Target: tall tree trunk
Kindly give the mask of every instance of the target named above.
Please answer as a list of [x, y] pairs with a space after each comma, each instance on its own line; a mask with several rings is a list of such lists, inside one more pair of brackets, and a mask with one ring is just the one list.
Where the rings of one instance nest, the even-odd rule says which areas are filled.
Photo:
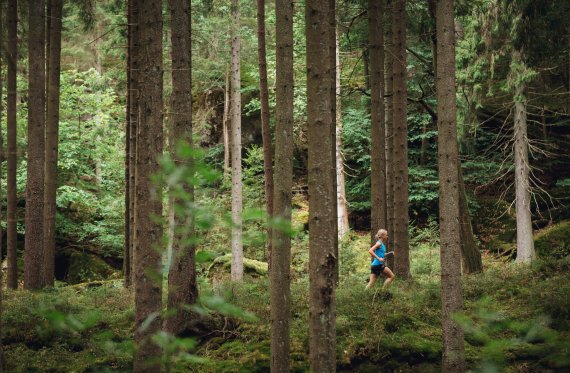
[[44, 218], [44, 282], [46, 286], [54, 286], [55, 237], [55, 228], [57, 177], [58, 147], [59, 115], [60, 89], [60, 68], [62, 20], [62, 11], [63, 5], [62, 0], [49, 0], [51, 13], [50, 29], [49, 76], [46, 131], [45, 176], [44, 205], [45, 203]]
[[455, 71], [454, 0], [438, 0], [437, 5], [437, 61], [438, 59], [436, 85], [438, 108], [438, 156], [440, 195], [439, 201], [440, 217], [440, 239], [442, 318], [443, 352], [442, 370], [446, 372], [465, 372], [464, 338], [463, 331], [459, 324], [453, 319], [453, 313], [462, 311], [461, 272], [461, 253], [460, 198], [458, 185], [459, 181], [459, 156], [457, 138]]
[[[184, 160], [179, 157], [176, 151], [176, 147], [182, 144], [192, 146], [192, 138], [191, 49], [191, 0], [170, 0], [172, 46], [171, 50], [172, 62], [172, 82], [173, 90], [171, 100], [172, 125], [171, 150], [173, 158], [178, 166], [183, 166]], [[195, 246], [191, 244], [185, 244], [185, 238], [194, 236], [194, 226], [193, 217], [187, 211], [185, 216], [174, 209], [173, 261], [169, 272], [168, 309], [177, 312], [165, 320], [165, 327], [168, 332], [178, 335], [182, 333], [193, 320], [193, 315], [183, 307], [197, 302], [198, 294], [195, 260]], [[184, 189], [191, 201], [185, 201], [173, 196], [173, 205], [178, 206], [193, 201], [194, 191], [193, 185], [184, 185]]]
[[343, 119], [342, 119], [341, 86], [340, 44], [339, 39], [339, 32], [338, 27], [335, 27], [335, 67], [336, 65], [335, 82], [336, 120], [336, 168], [337, 190], [337, 215], [338, 237], [340, 240], [349, 230], [348, 212], [347, 210], [346, 197], [345, 180], [344, 161], [342, 147]]
[[393, 74], [394, 78], [393, 89], [393, 122], [394, 130], [393, 137], [394, 155], [393, 159], [394, 167], [394, 231], [395, 273], [405, 279], [410, 277], [408, 234], [409, 217], [408, 212], [408, 159], [407, 96], [406, 41], [406, 0], [400, 1], [393, 1], [392, 5], [393, 19]]
[[333, 76], [330, 60], [331, 46], [329, 19], [330, 3], [326, 1], [314, 0], [307, 0], [306, 5], [307, 71], [308, 160], [309, 164], [308, 184], [309, 188], [309, 277], [310, 283], [309, 320], [309, 355], [311, 370], [315, 372], [334, 372], [336, 367], [335, 286], [337, 261], [335, 244], [337, 240], [336, 203], [336, 177], [330, 170], [335, 168], [335, 158], [331, 149], [335, 146], [332, 134], [334, 130], [334, 119], [331, 115], [332, 97], [330, 93]]
[[7, 147], [8, 151], [7, 168], [7, 271], [7, 288], [12, 289], [16, 289], [18, 285], [17, 278], [18, 274], [17, 263], [17, 223], [16, 219], [17, 201], [16, 189], [17, 161], [17, 123], [16, 119], [17, 83], [17, 62], [18, 58], [17, 51], [17, 0], [8, 0], [7, 24], [8, 32], [8, 56], [7, 60], [8, 64], [7, 77]]
[[133, 54], [132, 47], [132, 24], [133, 20], [132, 13], [133, 1], [127, 1], [127, 35], [126, 70], [127, 74], [126, 89], [126, 103], [125, 134], [125, 205], [124, 239], [123, 260], [123, 267], [124, 287], [130, 287], [132, 283], [131, 280], [131, 267], [132, 263], [131, 246], [132, 242], [131, 225], [131, 216], [132, 212], [131, 203], [131, 152], [135, 151], [131, 147], [131, 127], [130, 123], [131, 119], [132, 103], [132, 58]]
[[232, 252], [231, 275], [232, 281], [241, 281], [243, 278], [243, 254], [242, 231], [242, 207], [243, 203], [242, 190], [241, 144], [241, 97], [240, 90], [241, 86], [240, 71], [240, 40], [239, 36], [240, 22], [240, 17], [239, 0], [232, 0], [231, 4], [232, 24], [231, 34], [232, 40], [231, 67], [231, 116], [232, 140], [231, 144], [232, 172]]
[[289, 334], [290, 310], [290, 277], [291, 255], [291, 238], [289, 234], [291, 227], [291, 212], [293, 165], [293, 102], [294, 98], [293, 57], [293, 30], [294, 0], [276, 0], [276, 77], [275, 138], [275, 177], [276, 183], [274, 193], [274, 217], [280, 219], [283, 225], [273, 229], [273, 238], [270, 275], [271, 283], [270, 297], [271, 309], [271, 372], [289, 372], [289, 364], [290, 342]]
[[45, 0], [28, 0], [28, 20], [29, 24], [28, 39], [29, 66], [28, 125], [28, 152], [25, 223], [26, 229], [24, 263], [24, 288], [29, 289], [38, 289], [44, 286], [42, 273], [43, 269], [43, 261], [44, 175], [45, 149], [45, 18]]
[[139, 99], [140, 95], [139, 86], [141, 59], [139, 56], [140, 50], [140, 32], [138, 29], [140, 11], [139, 4], [134, 1], [129, 1], [128, 9], [129, 13], [130, 38], [129, 42], [130, 58], [130, 80], [129, 95], [130, 98], [129, 107], [129, 178], [130, 220], [129, 235], [130, 233], [130, 245], [129, 249], [130, 261], [129, 277], [127, 287], [134, 283], [134, 278], [135, 260], [134, 255], [137, 237], [135, 220], [137, 205], [136, 207], [137, 159], [137, 141], [140, 113]]
[[230, 82], [229, 78], [230, 72], [231, 67], [227, 69], [225, 76], [224, 104], [223, 121], [223, 130], [224, 152], [224, 178], [228, 178], [230, 171], [230, 156], [231, 152], [230, 145], [230, 133], [231, 131], [229, 121], [230, 99]]
[[[515, 142], [514, 146], [515, 158], [515, 179], [516, 201], [517, 241], [517, 262], [530, 262], [535, 258], [535, 254], [530, 207], [529, 165], [528, 152], [527, 117], [525, 91], [525, 86], [524, 82], [516, 83], [514, 95], [515, 106], [514, 121], [514, 130]], [[516, 49], [512, 55], [513, 62], [522, 63], [522, 53]]]
[[161, 367], [156, 361], [160, 356], [160, 348], [150, 340], [151, 336], [161, 330], [162, 290], [161, 253], [159, 249], [161, 244], [163, 229], [162, 224], [154, 218], [162, 216], [161, 186], [152, 182], [150, 177], [160, 171], [158, 159], [163, 153], [163, 106], [162, 9], [161, 2], [150, 0], [139, 0], [135, 4], [139, 10], [144, 10], [138, 16], [137, 39], [143, 41], [134, 57], [140, 61], [139, 88], [139, 97], [140, 115], [137, 134], [136, 187], [135, 214], [136, 238], [134, 275], [135, 299], [135, 341], [137, 348], [133, 367], [135, 372], [159, 372]]
[[461, 161], [458, 162], [459, 192], [459, 196], [460, 200], [459, 204], [460, 210], [461, 238], [461, 255], [463, 272], [466, 274], [478, 273], [483, 271], [483, 267], [481, 254], [475, 242], [469, 210], [466, 192], [461, 166]]
[[[257, 0], [257, 27], [258, 49], [259, 71], [260, 77], [259, 81], [261, 108], [262, 135], [263, 143], [264, 165], [265, 186], [266, 210], [268, 217], [273, 216], [273, 192], [274, 188], [273, 171], [273, 156], [270, 127], [269, 122], [269, 99], [266, 56], [265, 25], [265, 0]], [[271, 259], [270, 261], [271, 252], [272, 230], [268, 227], [267, 256], [270, 269], [271, 267]]]
[[368, 23], [369, 39], [371, 98], [371, 145], [370, 149], [371, 157], [371, 242], [375, 241], [374, 236], [378, 229], [386, 229], [386, 160], [385, 137], [384, 106], [383, 102], [384, 90], [384, 40], [383, 25], [384, 5], [383, 1], [369, 0], [368, 7], [369, 25]]
[[[393, 119], [393, 54], [392, 7], [392, 0], [386, 0], [385, 21], [385, 37], [384, 41], [385, 57], [385, 117], [386, 135], [385, 139], [386, 145], [386, 204], [387, 230], [390, 232], [389, 237], [389, 247], [393, 249], [394, 237], [394, 164], [393, 160], [394, 154], [394, 145], [393, 136], [394, 132]], [[390, 255], [387, 262], [389, 268], [394, 268], [394, 256]]]
[[[4, 111], [3, 99], [4, 66], [7, 54], [4, 48], [4, 29], [3, 25], [5, 24], [4, 15], [4, 2], [0, 2], [0, 22], [2, 22], [2, 26], [0, 26], [0, 122], [1, 124]], [[2, 311], [3, 285], [3, 270], [0, 270], [0, 335], [2, 335]], [[4, 158], [4, 147], [3, 136], [0, 125], [0, 175], [2, 175], [2, 169]], [[4, 359], [2, 338], [0, 338], [0, 373], [4, 372]], [[3, 239], [3, 235], [0, 231], [0, 258], [2, 257]], [[0, 201], [3, 201], [2, 187], [0, 181]], [[0, 202], [0, 217], [1, 215], [2, 207]]]
[[[336, 0], [329, 0], [328, 20], [329, 26], [328, 30], [329, 50], [328, 56], [329, 60], [330, 88], [331, 117], [333, 124], [332, 130], [329, 134], [331, 137], [331, 157], [335, 160], [334, 167], [330, 169], [332, 177], [335, 181], [335, 200], [337, 197], [338, 190], [337, 167], [336, 161], [337, 153], [337, 142], [336, 125], [337, 111], [336, 76], [337, 72], [336, 53]], [[334, 255], [337, 260], [337, 264], [335, 270], [335, 285], [339, 284], [339, 271], [338, 260], [339, 256], [338, 247], [339, 236], [338, 235], [338, 201], [334, 206], [331, 212], [332, 216], [335, 220], [336, 230], [337, 234], [334, 238], [333, 246], [334, 250]]]

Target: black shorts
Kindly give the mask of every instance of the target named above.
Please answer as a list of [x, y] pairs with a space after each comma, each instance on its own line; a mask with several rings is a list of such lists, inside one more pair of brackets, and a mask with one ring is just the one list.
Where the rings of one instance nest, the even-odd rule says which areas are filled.
[[385, 267], [385, 265], [381, 264], [379, 265], [372, 265], [371, 268], [371, 274], [379, 275], [384, 271]]

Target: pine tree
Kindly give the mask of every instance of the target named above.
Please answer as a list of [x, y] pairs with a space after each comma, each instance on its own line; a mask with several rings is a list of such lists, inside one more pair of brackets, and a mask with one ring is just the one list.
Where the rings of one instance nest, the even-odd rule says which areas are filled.
[[16, 219], [17, 201], [16, 189], [17, 153], [17, 127], [16, 116], [17, 62], [18, 58], [17, 47], [17, 0], [8, 0], [7, 24], [8, 32], [7, 65], [8, 65], [7, 74], [7, 148], [8, 152], [7, 161], [7, 269], [7, 288], [16, 289], [18, 285], [17, 250], [17, 223]]
[[133, 55], [132, 40], [132, 15], [133, 1], [127, 1], [127, 41], [126, 64], [127, 81], [126, 82], [126, 106], [125, 129], [125, 202], [124, 242], [123, 257], [123, 269], [124, 287], [130, 287], [132, 283], [132, 244], [133, 242], [132, 225], [133, 212], [132, 205], [133, 200], [131, 180], [131, 172], [134, 179], [133, 165], [131, 163], [131, 154], [136, 150], [131, 147], [131, 114], [133, 109], [132, 90], [133, 79], [132, 78], [132, 59]]
[[330, 61], [331, 45], [329, 18], [330, 6], [329, 1], [307, 0], [306, 5], [305, 21], [307, 44], [307, 96], [308, 152], [309, 172], [308, 178], [309, 194], [309, 290], [310, 294], [309, 307], [309, 356], [311, 369], [315, 372], [334, 372], [336, 367], [335, 286], [337, 265], [336, 248], [337, 239], [336, 202], [336, 176], [330, 171], [335, 169], [334, 142], [334, 120], [331, 109], [332, 101], [331, 89], [334, 78], [334, 69]]
[[[386, 211], [386, 161], [385, 136], [386, 138], [383, 98], [384, 98], [384, 36], [383, 29], [384, 1], [368, 0], [369, 29], [370, 82], [371, 88], [371, 145], [370, 149], [371, 157], [371, 231], [373, 236], [380, 228], [385, 229], [387, 224]], [[374, 236], [371, 241], [375, 241]]]
[[437, 5], [437, 74], [436, 85], [438, 108], [438, 157], [440, 196], [439, 200], [440, 220], [441, 289], [442, 309], [443, 358], [442, 370], [446, 372], [465, 372], [464, 340], [463, 331], [459, 324], [453, 319], [453, 313], [462, 311], [461, 274], [461, 234], [459, 204], [460, 200], [459, 191], [459, 154], [457, 140], [457, 134], [455, 72], [454, 0], [438, 0]]
[[[269, 121], [269, 98], [267, 72], [266, 50], [265, 31], [265, 0], [257, 0], [257, 34], [258, 44], [259, 78], [261, 113], [264, 162], [265, 193], [266, 205], [266, 211], [269, 218], [273, 215], [273, 192], [274, 188], [273, 171], [273, 154]], [[270, 264], [272, 230], [268, 228], [268, 242], [267, 246], [268, 258], [268, 263]]]
[[46, 146], [45, 160], [44, 221], [44, 282], [46, 286], [53, 286], [54, 282], [55, 262], [55, 227], [57, 176], [59, 117], [60, 87], [60, 73], [62, 18], [63, 5], [62, 0], [49, 0], [50, 18], [50, 30], [48, 82], [47, 99]]
[[530, 172], [529, 159], [529, 142], [527, 130], [527, 101], [525, 95], [525, 80], [524, 76], [526, 68], [521, 51], [515, 48], [512, 53], [511, 71], [513, 84], [514, 114], [514, 148], [515, 170], [516, 212], [517, 234], [517, 262], [531, 262], [535, 257], [534, 240], [532, 226], [532, 220], [530, 208], [531, 201], [529, 176]]
[[408, 226], [409, 222], [408, 211], [408, 138], [407, 115], [407, 88], [406, 84], [407, 76], [406, 53], [406, 0], [394, 0], [392, 4], [393, 48], [393, 74], [394, 78], [393, 89], [393, 139], [394, 155], [393, 159], [394, 165], [394, 232], [395, 274], [405, 279], [409, 278], [410, 274], [408, 236]]
[[243, 254], [242, 231], [242, 207], [243, 203], [242, 190], [241, 142], [241, 95], [240, 91], [241, 87], [240, 70], [240, 40], [239, 36], [240, 20], [239, 0], [232, 0], [231, 5], [232, 23], [231, 38], [232, 38], [231, 59], [231, 132], [232, 186], [232, 252], [231, 275], [232, 281], [241, 281], [243, 278]]
[[[384, 54], [385, 66], [385, 119], [386, 135], [385, 137], [386, 147], [386, 216], [387, 220], [386, 227], [391, 234], [389, 236], [389, 247], [393, 247], [394, 231], [394, 164], [393, 159], [394, 155], [393, 126], [393, 44], [392, 17], [392, 0], [386, 0], [386, 4], [384, 16], [385, 22]], [[389, 255], [387, 263], [389, 268], [394, 268], [394, 257]]]
[[290, 294], [291, 238], [289, 232], [291, 225], [291, 212], [293, 165], [293, 28], [294, 2], [290, 0], [276, 0], [276, 75], [275, 142], [275, 166], [274, 217], [282, 223], [273, 227], [273, 238], [270, 275], [271, 283], [271, 372], [289, 372], [289, 361], [290, 345], [289, 330], [291, 301]]
[[25, 224], [26, 228], [24, 262], [24, 288], [29, 289], [38, 289], [44, 287], [43, 276], [43, 252], [44, 182], [45, 143], [45, 0], [28, 0], [28, 52], [29, 56], [28, 95], [28, 149]]
[[143, 41], [134, 57], [140, 64], [140, 74], [137, 74], [138, 81], [140, 114], [137, 131], [135, 222], [136, 232], [134, 258], [135, 316], [135, 341], [137, 348], [133, 367], [135, 372], [157, 372], [161, 369], [157, 362], [160, 355], [160, 348], [149, 339], [161, 329], [162, 295], [160, 246], [163, 232], [162, 223], [155, 218], [162, 216], [161, 186], [151, 182], [151, 175], [156, 175], [159, 170], [158, 158], [163, 154], [163, 111], [162, 6], [161, 2], [150, 0], [139, 0], [134, 3], [138, 10], [144, 10], [139, 13], [136, 39]]
[[[176, 153], [176, 147], [181, 145], [192, 146], [192, 123], [191, 64], [191, 17], [190, 0], [170, 0], [172, 49], [171, 47], [172, 71], [172, 82], [173, 90], [171, 100], [171, 152], [176, 164], [182, 167], [184, 160]], [[195, 262], [195, 246], [191, 244], [185, 244], [186, 235], [192, 237], [194, 233], [192, 216], [186, 216], [174, 210], [173, 261], [169, 272], [168, 309], [176, 312], [165, 320], [165, 329], [169, 332], [179, 336], [193, 320], [190, 312], [186, 311], [184, 306], [196, 303], [198, 296]], [[191, 201], [185, 201], [180, 198], [173, 197], [173, 205], [176, 206], [193, 201], [194, 189], [192, 185], [185, 185], [184, 190]]]

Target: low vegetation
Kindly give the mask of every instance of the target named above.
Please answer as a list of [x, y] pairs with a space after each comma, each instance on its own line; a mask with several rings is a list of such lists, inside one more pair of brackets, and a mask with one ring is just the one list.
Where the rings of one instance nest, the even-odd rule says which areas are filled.
[[[407, 282], [396, 281], [387, 292], [377, 286], [370, 291], [364, 289], [368, 274], [367, 234], [351, 233], [341, 244], [341, 276], [337, 291], [337, 369], [348, 372], [376, 372], [380, 369], [406, 371], [440, 371], [442, 345], [440, 322], [439, 253], [436, 230], [428, 228], [415, 230], [411, 254], [413, 279]], [[489, 254], [484, 256], [485, 272], [463, 278], [465, 312], [457, 317], [466, 330], [466, 350], [469, 367], [482, 371], [563, 371], [570, 368], [570, 257], [558, 258], [554, 254], [538, 260], [530, 266], [518, 266]], [[5, 350], [9, 372], [51, 371], [55, 372], [112, 371], [131, 371], [134, 312], [132, 294], [123, 288], [120, 279], [53, 288], [44, 292], [7, 291], [3, 316]], [[269, 283], [262, 270], [237, 286], [217, 277], [220, 282], [214, 288], [207, 277], [202, 277], [201, 288], [202, 302], [200, 311], [209, 312], [212, 329], [193, 339], [173, 339], [162, 335], [155, 340], [166, 349], [164, 360], [170, 371], [223, 372], [266, 372], [269, 368]], [[308, 304], [307, 252], [302, 248], [307, 239], [300, 234], [294, 241], [291, 334], [291, 366], [293, 371], [302, 372], [308, 370]], [[556, 232], [568, 223], [562, 223], [538, 235], [537, 240], [556, 241]], [[204, 262], [201, 266], [211, 266], [213, 262]]]

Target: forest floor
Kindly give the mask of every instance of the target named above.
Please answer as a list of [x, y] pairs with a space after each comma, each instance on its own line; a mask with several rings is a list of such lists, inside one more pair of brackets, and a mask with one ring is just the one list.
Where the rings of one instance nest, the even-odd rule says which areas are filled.
[[[364, 289], [368, 275], [367, 234], [352, 234], [341, 243], [340, 280], [336, 295], [338, 372], [439, 372], [442, 351], [440, 315], [439, 250], [427, 231], [417, 231], [410, 252], [412, 277], [409, 281], [396, 280], [388, 291], [383, 291], [379, 285], [368, 291]], [[529, 266], [517, 265], [486, 253], [483, 258], [485, 269], [483, 273], [464, 276], [463, 289], [465, 311], [456, 317], [466, 330], [466, 354], [469, 368], [475, 371], [536, 372], [570, 370], [570, 258], [538, 260]], [[60, 287], [40, 292], [6, 291], [4, 296], [2, 322], [4, 348], [9, 372], [83, 372], [131, 370], [134, 313], [132, 293], [122, 287], [120, 280]], [[268, 282], [266, 276], [250, 277], [241, 285], [220, 284], [213, 287], [205, 276], [200, 285], [202, 297], [213, 299], [225, 299], [212, 315], [216, 327], [197, 341], [160, 339], [169, 352], [165, 359], [170, 371], [201, 372], [268, 372], [270, 359], [270, 316]], [[293, 246], [291, 345], [291, 370], [298, 372], [308, 371], [308, 282], [305, 244]], [[237, 310], [235, 306], [255, 315], [254, 319]]]

